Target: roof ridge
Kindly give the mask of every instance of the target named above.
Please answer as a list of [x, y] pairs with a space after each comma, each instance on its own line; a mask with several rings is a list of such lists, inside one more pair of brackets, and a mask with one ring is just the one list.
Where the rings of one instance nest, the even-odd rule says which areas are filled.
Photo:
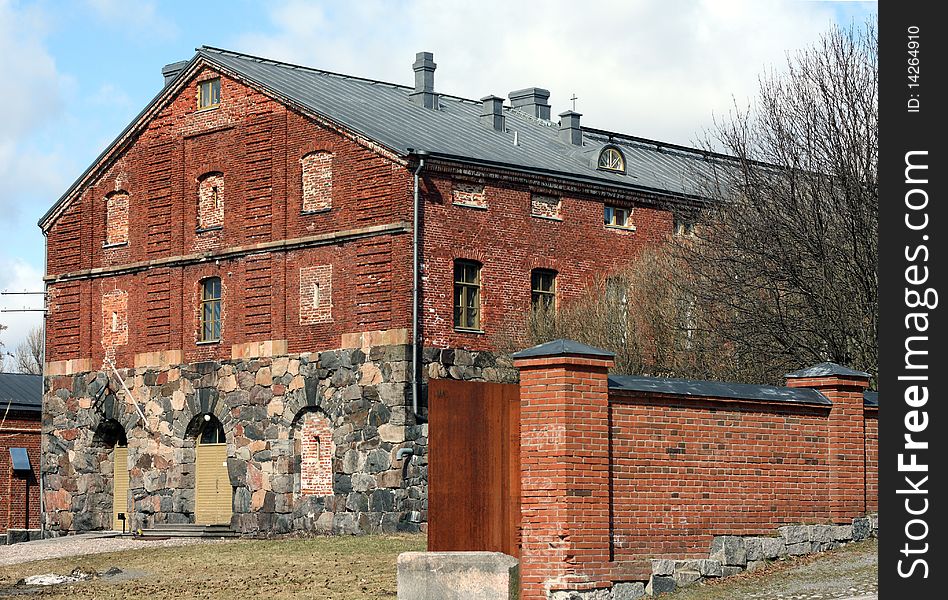
[[[277, 66], [306, 71], [352, 80], [398, 88], [411, 92], [414, 88], [407, 85], [331, 71], [314, 67], [272, 59], [250, 54], [206, 45], [202, 45], [194, 50], [199, 53], [204, 52], [221, 54], [248, 59]], [[440, 97], [458, 100], [476, 105], [481, 103], [477, 100], [440, 92], [434, 92]]]

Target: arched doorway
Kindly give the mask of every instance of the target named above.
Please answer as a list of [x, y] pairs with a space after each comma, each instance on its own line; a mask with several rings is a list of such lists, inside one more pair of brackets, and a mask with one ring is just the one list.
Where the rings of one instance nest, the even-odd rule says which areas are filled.
[[223, 426], [215, 416], [209, 413], [196, 416], [190, 429], [194, 433], [196, 458], [195, 465], [195, 524], [206, 525], [230, 524], [232, 513], [232, 504], [233, 492], [228, 474], [227, 463], [227, 446]]
[[[106, 419], [96, 428], [94, 444], [111, 448], [112, 456], [112, 529], [118, 531], [125, 531], [127, 521], [119, 518], [128, 519], [130, 512], [128, 450], [127, 434], [121, 424], [114, 420]], [[132, 524], [128, 523], [128, 528]]]

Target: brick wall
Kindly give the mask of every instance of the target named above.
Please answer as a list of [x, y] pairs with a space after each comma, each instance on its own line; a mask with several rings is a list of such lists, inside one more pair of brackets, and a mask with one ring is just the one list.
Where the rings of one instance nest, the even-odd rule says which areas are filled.
[[[664, 239], [672, 230], [672, 212], [644, 206], [636, 208], [632, 219], [637, 228], [633, 233], [603, 226], [603, 200], [589, 196], [538, 191], [511, 183], [502, 187], [488, 183], [483, 185], [484, 209], [458, 203], [458, 190], [467, 189], [448, 177], [433, 173], [424, 177], [422, 193], [425, 200], [424, 233], [423, 311], [426, 345], [438, 347], [462, 347], [477, 350], [492, 349], [496, 335], [513, 327], [511, 320], [519, 320], [531, 304], [531, 270], [541, 268], [556, 271], [558, 301], [569, 301], [610, 272], [628, 264], [641, 248]], [[481, 333], [455, 331], [453, 321], [453, 263], [457, 258], [481, 262]], [[552, 208], [548, 206], [536, 215], [536, 194], [559, 198], [559, 220], [549, 218]]]
[[128, 243], [128, 231], [129, 227], [128, 218], [128, 204], [129, 198], [127, 193], [123, 191], [117, 191], [110, 194], [106, 197], [106, 221], [107, 219], [105, 245], [113, 245]]
[[[322, 126], [230, 78], [222, 77], [220, 107], [196, 110], [197, 82], [220, 74], [203, 71], [86, 185], [52, 224], [48, 237], [48, 276], [72, 275], [70, 280], [51, 282], [47, 356], [50, 361], [90, 359], [95, 367], [113, 351], [119, 367], [134, 365], [135, 354], [163, 350], [181, 351], [183, 361], [230, 358], [235, 345], [285, 339], [291, 352], [339, 348], [341, 334], [407, 328], [410, 323], [410, 236], [406, 227], [390, 227], [381, 233], [359, 233], [349, 242], [332, 237], [355, 230], [403, 223], [411, 217], [411, 175], [406, 169], [370, 148]], [[197, 346], [199, 280], [210, 275], [220, 277], [224, 288], [222, 341], [217, 344]], [[322, 264], [334, 274], [321, 285], [321, 297], [332, 302], [314, 313], [301, 295], [300, 269]], [[127, 294], [128, 325], [121, 338], [111, 331], [111, 293], [117, 289]], [[326, 242], [287, 251], [257, 246], [322, 235]], [[126, 244], [114, 244], [121, 209], [126, 213]], [[126, 267], [150, 262], [149, 268], [127, 274]], [[311, 211], [313, 201], [328, 210]], [[318, 168], [303, 173], [307, 163]]]
[[328, 418], [318, 412], [308, 412], [303, 416], [299, 431], [300, 439], [300, 495], [328, 496], [333, 494], [333, 458], [335, 454], [335, 445], [333, 441], [332, 428]]
[[[0, 429], [0, 533], [10, 528], [27, 528], [36, 529], [40, 528], [39, 511], [39, 498], [40, 434], [40, 414], [11, 411]], [[27, 448], [32, 470], [29, 474], [13, 471], [9, 449], [16, 447]]]
[[878, 408], [867, 408], [865, 416], [865, 450], [866, 454], [865, 477], [866, 482], [865, 497], [867, 510], [871, 512], [878, 512], [879, 485], [878, 481], [879, 471], [879, 457]]
[[793, 401], [776, 401], [762, 391], [759, 399], [682, 395], [606, 387], [611, 360], [598, 356], [552, 354], [517, 358], [515, 365], [521, 370], [521, 505], [522, 527], [521, 571], [524, 600], [548, 599], [557, 591], [593, 598], [596, 590], [610, 589], [614, 582], [649, 579], [651, 558], [707, 558], [714, 535], [771, 535], [777, 527], [795, 523], [846, 523], [877, 509], [877, 420], [874, 409], [863, 408], [863, 393], [869, 378], [852, 374], [788, 379], [788, 387], [811, 387], [823, 394]]

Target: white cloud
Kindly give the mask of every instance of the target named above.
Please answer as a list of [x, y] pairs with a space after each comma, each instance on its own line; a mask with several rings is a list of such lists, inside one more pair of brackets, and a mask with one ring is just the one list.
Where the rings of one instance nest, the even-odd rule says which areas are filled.
[[291, 0], [270, 9], [276, 34], [247, 34], [237, 38], [237, 50], [325, 69], [407, 84], [412, 84], [411, 64], [416, 51], [434, 51], [437, 64], [436, 90], [475, 99], [491, 93], [506, 97], [509, 91], [533, 85], [550, 89], [554, 115], [570, 107], [568, 99], [575, 92], [585, 125], [688, 144], [712, 125], [712, 113], [725, 114], [736, 97], [742, 104], [755, 93], [758, 75], [767, 68], [784, 65], [787, 52], [807, 46], [831, 25], [835, 16], [830, 4], [779, 0], [697, 0], [689, 2], [627, 1], [577, 3], [565, 0], [550, 0], [539, 10], [496, 0], [448, 3], [441, 0], [412, 0], [395, 4], [378, 1], [328, 5]]
[[[21, 259], [0, 257], [0, 291], [30, 291], [43, 291], [42, 272], [37, 268]], [[13, 352], [19, 344], [25, 340], [30, 329], [42, 325], [43, 317], [41, 312], [0, 312], [0, 323], [8, 327], [0, 332], [0, 352]], [[0, 309], [42, 308], [44, 304], [42, 295], [0, 295]]]

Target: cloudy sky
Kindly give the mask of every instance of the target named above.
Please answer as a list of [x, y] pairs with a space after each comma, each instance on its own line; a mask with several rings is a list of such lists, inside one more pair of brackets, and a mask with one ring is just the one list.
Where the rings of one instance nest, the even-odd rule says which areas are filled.
[[[585, 125], [690, 145], [734, 104], [747, 105], [761, 71], [780, 68], [789, 53], [808, 45], [835, 22], [846, 26], [875, 18], [877, 3], [792, 0], [651, 0], [511, 2], [491, 0], [361, 0], [357, 2], [303, 1], [52, 0], [31, 2], [0, 0], [0, 271], [0, 291], [42, 290], [44, 244], [36, 221], [162, 86], [161, 66], [192, 57], [195, 46], [210, 45], [335, 71], [410, 85], [415, 51], [433, 51], [437, 63], [436, 90], [474, 99], [534, 85], [550, 89], [554, 115], [566, 109], [574, 93]], [[0, 323], [10, 326], [0, 337], [8, 352], [21, 341], [29, 327], [40, 322], [39, 313], [0, 313]], [[40, 297], [0, 297], [0, 307], [41, 306]]]

